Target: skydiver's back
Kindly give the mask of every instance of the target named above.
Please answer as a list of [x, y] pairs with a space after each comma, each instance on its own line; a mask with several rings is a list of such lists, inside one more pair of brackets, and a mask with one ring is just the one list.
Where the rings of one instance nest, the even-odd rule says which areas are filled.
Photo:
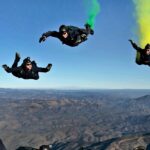
[[81, 28], [74, 26], [71, 25], [67, 26], [68, 30], [73, 31], [79, 31], [80, 29]]
[[87, 33], [86, 29], [78, 28], [80, 27], [73, 26], [69, 25], [71, 26], [67, 26], [68, 31], [71, 35], [76, 36], [78, 36], [82, 34], [87, 34]]

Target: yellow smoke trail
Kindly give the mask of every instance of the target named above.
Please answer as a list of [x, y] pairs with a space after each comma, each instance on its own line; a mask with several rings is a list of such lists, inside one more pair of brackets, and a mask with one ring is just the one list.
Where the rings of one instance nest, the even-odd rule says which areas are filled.
[[138, 26], [138, 33], [140, 45], [143, 47], [148, 43], [150, 43], [150, 0], [133, 0], [133, 1], [135, 5], [136, 14], [136, 18]]

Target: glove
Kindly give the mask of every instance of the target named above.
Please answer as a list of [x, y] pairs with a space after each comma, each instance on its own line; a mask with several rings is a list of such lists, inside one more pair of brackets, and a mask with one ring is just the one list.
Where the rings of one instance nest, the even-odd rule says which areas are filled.
[[6, 72], [9, 72], [9, 67], [5, 64], [3, 65], [2, 66]]
[[52, 64], [48, 64], [46, 68], [48, 69], [46, 70], [50, 70], [52, 66]]
[[46, 36], [42, 36], [41, 38], [40, 36], [39, 43], [46, 41], [44, 40], [46, 40]]
[[128, 40], [132, 43], [134, 42], [130, 39]]

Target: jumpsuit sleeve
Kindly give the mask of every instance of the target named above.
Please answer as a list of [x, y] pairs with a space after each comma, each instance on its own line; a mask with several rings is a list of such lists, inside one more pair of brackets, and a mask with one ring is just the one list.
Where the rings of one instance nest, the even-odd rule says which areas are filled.
[[16, 67], [14, 68], [8, 68], [7, 72], [9, 73], [16, 72], [20, 72], [21, 70], [21, 68], [20, 67]]
[[60, 38], [60, 36], [59, 32], [55, 31], [49, 31], [45, 33], [44, 32], [42, 36], [46, 36], [46, 38], [50, 36], [58, 38]]
[[49, 69], [40, 67], [38, 67], [36, 68], [37, 72], [45, 72], [45, 73], [49, 71]]
[[132, 47], [138, 51], [141, 52], [143, 52], [143, 49], [137, 46], [137, 44], [133, 42], [131, 42]]

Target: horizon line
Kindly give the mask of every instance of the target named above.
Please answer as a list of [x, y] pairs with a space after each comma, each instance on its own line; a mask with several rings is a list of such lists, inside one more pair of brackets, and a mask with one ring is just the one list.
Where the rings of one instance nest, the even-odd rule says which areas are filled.
[[9, 87], [11, 88], [7, 87], [9, 88], [4, 87], [0, 87], [0, 89], [4, 89], [17, 90], [58, 90], [62, 91], [60, 90], [69, 91], [76, 91], [80, 90], [87, 91], [85, 90], [89, 91], [88, 90], [94, 91], [99, 90], [150, 90], [150, 88], [113, 88], [115, 89], [111, 88], [94, 88], [96, 89], [92, 88], [22, 88], [24, 87], [20, 88], [16, 88], [12, 87], [13, 88]]

